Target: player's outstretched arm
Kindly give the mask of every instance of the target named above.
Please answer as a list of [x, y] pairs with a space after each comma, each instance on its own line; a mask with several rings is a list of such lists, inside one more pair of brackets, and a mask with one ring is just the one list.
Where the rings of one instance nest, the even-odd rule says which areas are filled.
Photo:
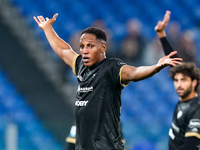
[[156, 28], [154, 28], [157, 33], [158, 37], [161, 38], [166, 36], [165, 30], [164, 30], [168, 23], [170, 19], [171, 12], [167, 10], [164, 16], [164, 19], [162, 21], [158, 21], [157, 25], [154, 27]]
[[38, 25], [44, 32], [49, 43], [54, 51], [60, 58], [64, 60], [64, 62], [70, 66], [72, 68], [73, 63], [73, 59], [75, 55], [77, 55], [70, 46], [70, 45], [60, 38], [54, 30], [52, 26], [56, 21], [56, 19], [58, 15], [58, 13], [56, 13], [51, 19], [47, 18], [46, 19], [42, 16], [33, 17], [36, 22]]
[[181, 65], [182, 63], [181, 64], [182, 59], [180, 58], [170, 58], [177, 53], [177, 51], [173, 51], [168, 55], [161, 58], [156, 65], [150, 66], [144, 66], [138, 67], [128, 66], [128, 65], [123, 67], [122, 69], [121, 78], [121, 82], [122, 84], [126, 84], [130, 82], [131, 81], [139, 81], [147, 78], [152, 76], [167, 66], [172, 66]]

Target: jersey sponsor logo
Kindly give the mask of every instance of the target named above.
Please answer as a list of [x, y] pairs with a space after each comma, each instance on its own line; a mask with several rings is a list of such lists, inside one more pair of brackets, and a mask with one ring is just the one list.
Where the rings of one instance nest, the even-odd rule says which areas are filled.
[[89, 101], [76, 101], [75, 104], [75, 106], [86, 106], [88, 102]]
[[200, 119], [191, 119], [189, 123], [189, 127], [191, 128], [194, 127], [200, 128]]
[[80, 86], [79, 84], [77, 91], [79, 93], [86, 93], [92, 91], [93, 91], [93, 86], [89, 87], [80, 87]]
[[122, 62], [118, 62], [118, 65], [125, 65], [127, 63]]

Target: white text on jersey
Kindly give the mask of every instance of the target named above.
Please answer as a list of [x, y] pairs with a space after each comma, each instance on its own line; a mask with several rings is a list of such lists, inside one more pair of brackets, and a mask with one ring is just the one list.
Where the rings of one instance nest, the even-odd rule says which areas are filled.
[[88, 102], [89, 101], [76, 101], [75, 104], [75, 106], [86, 106]]
[[80, 86], [79, 84], [77, 92], [80, 93], [85, 93], [91, 91], [93, 91], [93, 86], [89, 87], [80, 87]]

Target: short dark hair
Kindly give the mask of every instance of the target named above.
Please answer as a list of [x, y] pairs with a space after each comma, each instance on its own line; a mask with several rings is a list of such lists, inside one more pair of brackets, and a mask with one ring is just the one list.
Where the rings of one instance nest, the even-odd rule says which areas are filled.
[[169, 75], [174, 81], [174, 76], [178, 73], [180, 73], [191, 78], [192, 82], [194, 80], [197, 80], [197, 84], [195, 88], [195, 91], [198, 92], [199, 92], [199, 85], [200, 75], [199, 70], [196, 66], [195, 63], [191, 62], [184, 62], [186, 63], [182, 63], [182, 65], [174, 66], [176, 67], [172, 67], [171, 66]]
[[101, 29], [93, 27], [89, 27], [85, 29], [84, 29], [81, 34], [82, 35], [85, 33], [87, 33], [95, 35], [97, 39], [101, 39], [102, 40], [107, 41], [107, 37], [105, 32]]

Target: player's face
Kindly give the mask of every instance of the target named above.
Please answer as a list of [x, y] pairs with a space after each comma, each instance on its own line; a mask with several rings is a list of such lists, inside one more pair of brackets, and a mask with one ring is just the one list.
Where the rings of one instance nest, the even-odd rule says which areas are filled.
[[190, 99], [190, 97], [194, 92], [195, 94], [194, 89], [195, 85], [193, 81], [192, 82], [191, 78], [180, 73], [177, 73], [174, 77], [174, 85], [177, 93], [181, 100], [185, 100]]
[[96, 36], [92, 34], [90, 34], [86, 33], [82, 35], [80, 39], [80, 52], [82, 56], [83, 61], [86, 67], [87, 66], [91, 66], [102, 61], [105, 57], [105, 54], [104, 54], [106, 46], [105, 43], [104, 43], [100, 40], [96, 39]]

